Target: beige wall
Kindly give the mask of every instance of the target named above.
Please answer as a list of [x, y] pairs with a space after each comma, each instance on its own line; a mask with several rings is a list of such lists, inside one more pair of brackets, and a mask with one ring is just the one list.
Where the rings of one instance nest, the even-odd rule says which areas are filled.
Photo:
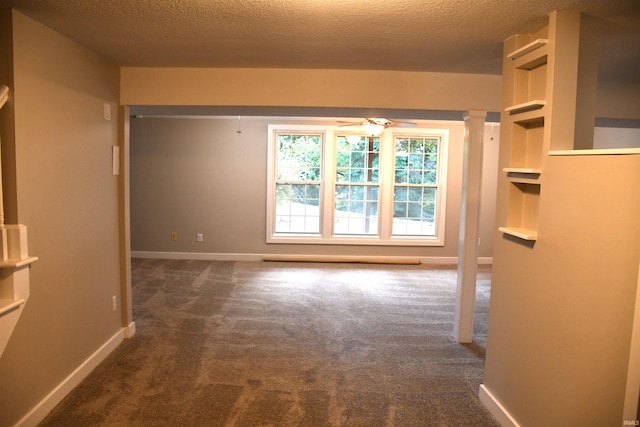
[[258, 69], [156, 68], [123, 67], [121, 77], [121, 104], [126, 105], [194, 105], [251, 106], [333, 107], [374, 108], [425, 110], [476, 110], [499, 111], [501, 77], [496, 75], [414, 72], [346, 70]]
[[[543, 166], [538, 225], [538, 239], [532, 247], [498, 233], [495, 241], [491, 304], [484, 385], [521, 425], [543, 426], [568, 426], [591, 425], [622, 425], [622, 413], [638, 274], [640, 246], [640, 155], [613, 155], [609, 156], [546, 156]], [[506, 181], [501, 177], [498, 196], [498, 206], [506, 206]], [[497, 222], [505, 225], [506, 209], [498, 209]]]
[[[449, 152], [449, 178], [447, 198], [446, 239], [444, 247], [405, 247], [266, 244], [267, 124], [306, 124], [323, 122], [261, 118], [241, 118], [241, 135], [236, 133], [238, 123], [236, 118], [197, 119], [135, 118], [131, 120], [131, 223], [133, 251], [169, 252], [191, 252], [215, 254], [308, 254], [444, 257], [457, 258], [462, 170], [463, 122], [431, 122], [429, 126], [441, 126], [450, 129]], [[480, 256], [491, 257], [495, 199], [495, 180], [497, 176], [497, 129], [494, 141], [490, 141], [485, 152], [486, 163], [485, 174], [487, 183], [483, 203]], [[196, 242], [196, 233], [203, 233], [205, 238], [203, 243]], [[171, 231], [178, 232], [178, 241], [170, 241]], [[333, 120], [326, 124], [335, 125]]]
[[[117, 177], [111, 174], [111, 146], [117, 144], [117, 111], [119, 80], [118, 68], [104, 61], [86, 49], [17, 12], [2, 10], [3, 25], [13, 17], [14, 82], [10, 82], [13, 97], [11, 105], [15, 110], [16, 197], [7, 197], [8, 210], [16, 212], [17, 220], [28, 227], [30, 253], [41, 259], [31, 267], [31, 294], [17, 327], [0, 361], [0, 425], [9, 426], [17, 422], [121, 328], [120, 311], [111, 311], [111, 297], [120, 293]], [[114, 107], [113, 120], [103, 120], [103, 108], [105, 101]], [[7, 57], [6, 32], [3, 31], [2, 56]]]

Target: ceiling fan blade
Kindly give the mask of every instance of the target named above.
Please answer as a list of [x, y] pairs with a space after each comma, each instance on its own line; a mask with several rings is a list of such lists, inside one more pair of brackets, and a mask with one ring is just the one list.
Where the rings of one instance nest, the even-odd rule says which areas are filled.
[[337, 123], [342, 123], [337, 126], [340, 127], [357, 126], [361, 126], [363, 124], [360, 122], [351, 122], [341, 121], [337, 121]]
[[385, 118], [366, 118], [366, 122], [373, 124], [384, 126], [386, 127], [390, 125], [391, 123], [391, 121]]
[[407, 122], [391, 120], [390, 126], [399, 127], [415, 127], [417, 126], [416, 123], [411, 122]]

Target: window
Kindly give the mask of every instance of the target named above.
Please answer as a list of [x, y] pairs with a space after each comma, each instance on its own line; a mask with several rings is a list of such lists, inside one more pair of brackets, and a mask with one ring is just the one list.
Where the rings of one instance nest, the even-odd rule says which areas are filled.
[[334, 199], [333, 233], [337, 235], [378, 235], [378, 210], [380, 193], [379, 188], [379, 138], [370, 138], [355, 136], [355, 138], [339, 135], [336, 139], [337, 146], [336, 153], [336, 169]]
[[320, 233], [320, 198], [321, 176], [322, 134], [286, 133], [278, 133], [276, 137], [277, 141], [277, 151], [275, 189], [275, 233]]
[[331, 126], [290, 126], [270, 125], [269, 130], [269, 148], [267, 215], [267, 243], [355, 244], [382, 245], [444, 245], [445, 194], [448, 129], [387, 129], [377, 138]]
[[421, 236], [430, 236], [435, 234], [435, 213], [438, 188], [438, 148], [440, 139], [433, 137], [395, 137], [394, 201], [394, 207], [392, 233], [396, 235]]

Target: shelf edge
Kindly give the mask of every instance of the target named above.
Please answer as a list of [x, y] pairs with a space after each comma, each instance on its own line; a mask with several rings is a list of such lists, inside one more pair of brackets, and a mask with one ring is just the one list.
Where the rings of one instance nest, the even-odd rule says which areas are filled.
[[17, 260], [11, 259], [4, 261], [0, 261], [0, 268], [19, 268], [24, 266], [29, 265], [34, 262], [38, 261], [38, 257], [29, 257], [21, 260]]
[[539, 38], [516, 50], [508, 54], [507, 58], [514, 60], [549, 43], [548, 40], [549, 39]]
[[22, 305], [24, 304], [26, 300], [25, 299], [11, 300], [4, 299], [0, 300], [0, 317], [13, 311], [17, 309]]
[[503, 227], [499, 227], [499, 231], [519, 238], [525, 240], [529, 241], [533, 241], [537, 240], [537, 233], [536, 231], [523, 228]]
[[502, 172], [511, 173], [525, 174], [540, 175], [542, 172], [542, 170], [538, 168], [523, 168], [505, 167]]
[[546, 104], [546, 100], [533, 100], [527, 102], [510, 106], [505, 108], [505, 112], [513, 114], [524, 112], [531, 110], [539, 109], [543, 108]]

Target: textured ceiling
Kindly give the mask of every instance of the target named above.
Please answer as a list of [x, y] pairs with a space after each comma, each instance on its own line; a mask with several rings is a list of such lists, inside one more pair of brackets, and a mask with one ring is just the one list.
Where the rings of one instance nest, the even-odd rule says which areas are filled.
[[301, 0], [0, 0], [0, 7], [12, 7], [100, 53], [120, 65], [133, 66], [319, 68], [429, 71], [501, 74], [502, 40], [515, 33], [532, 31], [546, 25], [548, 12], [559, 9], [573, 9], [583, 11], [614, 30], [616, 37], [606, 42], [601, 55], [611, 65], [606, 72], [609, 79], [637, 81], [640, 77], [640, 0]]

